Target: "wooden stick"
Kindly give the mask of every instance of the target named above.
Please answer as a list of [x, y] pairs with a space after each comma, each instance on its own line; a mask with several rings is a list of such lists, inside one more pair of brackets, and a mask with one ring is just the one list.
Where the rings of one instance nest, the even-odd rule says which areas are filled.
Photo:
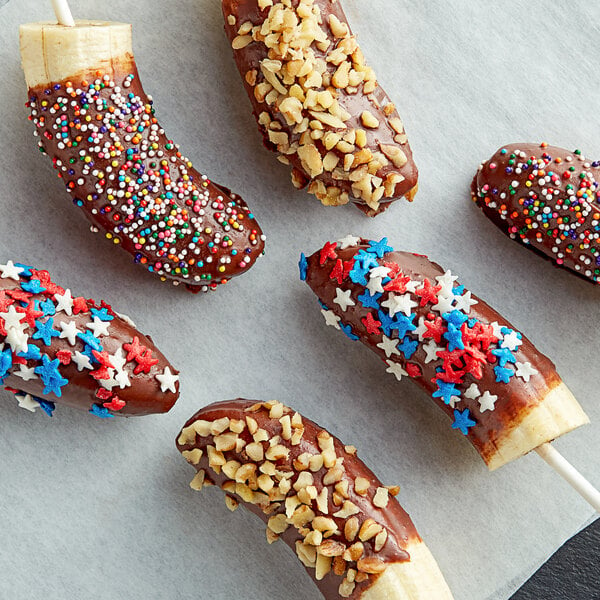
[[75, 23], [73, 18], [68, 4], [68, 0], [52, 0], [53, 7], [57, 20], [60, 25], [70, 27], [74, 27]]
[[537, 453], [583, 497], [597, 512], [600, 512], [600, 492], [586, 479], [549, 443], [545, 443], [535, 449]]

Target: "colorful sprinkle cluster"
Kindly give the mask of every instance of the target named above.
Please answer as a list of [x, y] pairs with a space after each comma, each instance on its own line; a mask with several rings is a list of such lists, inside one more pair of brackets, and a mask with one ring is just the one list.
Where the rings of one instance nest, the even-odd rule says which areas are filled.
[[[54, 399], [59, 401], [71, 382], [69, 376], [82, 371], [88, 373], [97, 401], [91, 404], [90, 413], [103, 418], [111, 418], [126, 406], [118, 391], [131, 386], [130, 375], [153, 372], [162, 392], [175, 392], [178, 376], [167, 367], [161, 371], [153, 367], [160, 361], [153, 356], [152, 350], [141, 344], [136, 335], [111, 354], [104, 347], [103, 338], [110, 336], [115, 317], [133, 324], [126, 316], [116, 314], [104, 300], [98, 305], [94, 300], [77, 297], [51, 281], [49, 273], [23, 264], [8, 261], [6, 265], [0, 265], [0, 367], [0, 385], [10, 377], [14, 385], [6, 388], [15, 393], [20, 406], [33, 412], [38, 406], [51, 417], [55, 407]], [[44, 399], [23, 391], [39, 388]]]
[[549, 147], [545, 142], [539, 146], [527, 144], [502, 148], [492, 159], [481, 166], [473, 186], [473, 199], [487, 209], [495, 212], [503, 224], [509, 236], [546, 254], [559, 265], [571, 268], [594, 281], [600, 281], [600, 161], [588, 162], [577, 149], [572, 153], [560, 148]]
[[[452, 427], [466, 435], [477, 423], [477, 416], [461, 404], [464, 399], [477, 400], [479, 412], [493, 411], [500, 395], [491, 393], [516, 376], [526, 382], [539, 372], [527, 361], [520, 362], [516, 354], [522, 344], [522, 334], [496, 322], [488, 323], [470, 316], [471, 308], [479, 302], [463, 286], [456, 283], [457, 277], [448, 271], [432, 280], [425, 277], [414, 278], [404, 273], [398, 263], [385, 257], [394, 250], [387, 243], [387, 239], [366, 241], [354, 236], [349, 236], [335, 243], [326, 243], [319, 253], [319, 265], [329, 271], [329, 280], [336, 283], [334, 310], [320, 303], [326, 323], [342, 331], [352, 340], [366, 338], [386, 355], [387, 372], [394, 374], [399, 381], [405, 376], [421, 380], [426, 387], [433, 390], [432, 396], [453, 409], [454, 420]], [[349, 261], [338, 257], [338, 251], [357, 245], [357, 251]], [[481, 388], [484, 376], [491, 368], [495, 390]], [[308, 261], [303, 254], [300, 260], [300, 274], [302, 281], [307, 278]], [[434, 374], [430, 383], [423, 381], [425, 367]], [[360, 320], [361, 326], [356, 327], [357, 313], [364, 314], [365, 308], [368, 312]]]
[[[264, 238], [252, 214], [241, 198], [220, 188], [195, 171], [190, 161], [181, 155], [176, 145], [166, 137], [156, 118], [151, 98], [142, 99], [143, 91], [132, 75], [128, 75], [119, 87], [109, 76], [99, 74], [92, 83], [84, 81], [78, 86], [70, 82], [58, 83], [40, 93], [30, 92], [29, 106], [42, 152], [49, 154], [75, 204], [84, 210], [94, 225], [92, 231], [104, 230], [106, 238], [130, 252], [135, 261], [162, 277], [185, 283], [196, 291], [212, 289], [250, 266], [261, 252]], [[127, 90], [135, 87], [139, 94]]]

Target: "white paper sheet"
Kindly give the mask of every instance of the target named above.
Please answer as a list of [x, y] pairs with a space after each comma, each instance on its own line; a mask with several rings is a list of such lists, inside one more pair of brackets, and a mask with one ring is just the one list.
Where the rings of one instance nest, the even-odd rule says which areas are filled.
[[224, 34], [218, 0], [71, 2], [74, 16], [133, 22], [135, 53], [146, 91], [154, 96], [160, 122], [201, 171], [245, 196], [268, 236], [267, 254], [251, 271], [212, 295], [194, 296], [156, 280], [88, 230], [87, 222], [66, 196], [47, 159], [38, 153], [25, 107], [26, 91], [19, 63], [17, 24], [51, 18], [50, 2], [11, 0], [0, 10], [0, 148], [0, 260], [18, 260], [49, 269], [56, 281], [82, 294], [111, 302], [116, 309], [129, 314], [182, 372], [182, 399], [168, 415], [106, 422], [59, 405], [53, 418], [20, 410], [9, 392], [0, 394], [0, 598], [185, 599], [189, 598], [318, 600], [319, 594], [284, 544], [266, 545], [263, 525], [242, 510], [230, 515], [217, 491], [198, 494], [187, 486], [194, 472], [175, 450], [174, 439], [184, 421], [203, 404], [238, 396], [283, 400], [353, 445], [386, 483], [401, 483], [400, 499], [438, 560], [457, 600], [504, 600], [567, 538], [592, 516], [592, 510], [533, 454], [490, 475], [476, 453], [417, 387], [389, 376], [377, 357], [323, 324], [314, 295], [297, 277], [297, 256], [351, 232], [378, 239], [386, 235], [395, 247], [425, 253], [460, 275], [462, 282], [491, 303], [547, 353], [590, 416], [592, 424], [557, 441], [556, 447], [598, 485], [600, 453], [599, 289], [551, 265], [505, 238], [469, 200], [469, 184], [478, 164], [505, 142], [543, 140], [600, 157], [598, 130], [598, 3], [545, 3], [543, 8], [512, 1], [500, 3], [343, 0], [368, 60], [400, 110], [420, 168], [420, 190], [413, 205], [400, 202], [372, 221], [353, 208], [326, 209], [310, 196], [292, 189], [287, 171], [262, 146]]

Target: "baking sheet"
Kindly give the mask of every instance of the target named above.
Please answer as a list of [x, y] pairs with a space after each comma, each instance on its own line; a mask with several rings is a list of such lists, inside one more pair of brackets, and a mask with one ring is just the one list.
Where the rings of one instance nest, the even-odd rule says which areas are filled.
[[283, 400], [355, 446], [384, 482], [401, 484], [400, 500], [435, 555], [457, 600], [505, 600], [567, 538], [592, 516], [592, 510], [534, 454], [489, 475], [479, 457], [418, 388], [389, 376], [376, 356], [324, 325], [313, 293], [297, 279], [297, 257], [349, 232], [378, 239], [386, 235], [395, 247], [425, 253], [460, 275], [462, 282], [491, 303], [547, 353], [590, 416], [593, 424], [556, 441], [556, 447], [598, 485], [600, 424], [598, 360], [600, 289], [552, 266], [505, 238], [469, 200], [469, 185], [478, 163], [506, 142], [543, 140], [600, 157], [597, 117], [600, 79], [596, 76], [599, 3], [545, 3], [543, 10], [518, 2], [488, 3], [345, 0], [345, 8], [368, 59], [403, 116], [421, 173], [420, 190], [413, 205], [400, 202], [372, 221], [351, 207], [327, 210], [308, 194], [292, 190], [287, 171], [262, 147], [222, 29], [220, 2], [203, 0], [71, 2], [76, 17], [119, 20], [134, 23], [134, 49], [146, 91], [153, 95], [161, 124], [202, 171], [245, 196], [268, 236], [267, 254], [251, 271], [215, 293], [198, 297], [159, 282], [89, 231], [82, 213], [72, 206], [48, 160], [38, 153], [25, 107], [26, 91], [19, 64], [17, 25], [22, 22], [52, 18], [48, 1], [10, 0], [0, 10], [0, 148], [0, 261], [12, 259], [49, 269], [58, 282], [84, 295], [105, 299], [133, 318], [181, 371], [182, 398], [169, 415], [108, 422], [59, 406], [53, 418], [20, 410], [9, 392], [0, 395], [0, 599], [93, 597], [97, 599], [243, 598], [317, 600], [320, 596], [286, 546], [265, 544], [263, 525], [242, 510], [229, 514], [218, 491], [194, 492], [187, 486], [194, 472], [176, 452], [173, 439], [184, 421], [204, 403], [240, 396]]

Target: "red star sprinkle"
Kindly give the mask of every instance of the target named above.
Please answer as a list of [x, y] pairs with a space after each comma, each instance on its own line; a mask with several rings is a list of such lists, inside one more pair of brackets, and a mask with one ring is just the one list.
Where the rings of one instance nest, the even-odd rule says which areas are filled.
[[100, 399], [104, 400], [108, 400], [112, 396], [112, 392], [111, 391], [104, 388], [99, 388], [96, 392], [96, 396]]
[[112, 398], [111, 402], [107, 402], [103, 403], [104, 407], [110, 410], [117, 411], [121, 410], [126, 404], [126, 402], [122, 400], [116, 395]]
[[338, 284], [341, 284], [344, 278], [344, 269], [342, 260], [338, 259], [334, 267], [329, 275], [330, 279], [333, 279], [337, 280]]
[[39, 270], [31, 269], [32, 277], [39, 280], [45, 289], [44, 295], [51, 296], [57, 293], [61, 294], [61, 295], [65, 293], [65, 290], [61, 287], [53, 283], [50, 276], [49, 272], [44, 270]]
[[95, 350], [92, 350], [93, 355], [103, 367], [114, 368], [110, 360], [110, 357], [107, 351], [99, 352]]
[[432, 304], [437, 304], [437, 295], [441, 289], [441, 285], [432, 286], [431, 281], [426, 278], [423, 282], [423, 287], [416, 289], [415, 292], [416, 295], [421, 297], [420, 306], [423, 307], [429, 302]]
[[326, 242], [324, 246], [320, 252], [320, 264], [322, 267], [329, 258], [334, 259], [338, 258], [335, 252], [335, 248], [337, 247], [337, 243]]
[[493, 331], [493, 327], [490, 325], [485, 325], [482, 323], [477, 323], [480, 332], [478, 338], [479, 343], [480, 343], [483, 350], [487, 350], [490, 346], [490, 345], [498, 342], [498, 338], [494, 336]]
[[390, 271], [387, 275], [393, 279], [393, 278], [400, 273], [400, 267], [397, 263], [393, 262], [384, 262], [383, 265], [384, 266], [391, 270]]
[[141, 372], [145, 373], [149, 373], [152, 367], [160, 361], [156, 358], [152, 358], [152, 351], [149, 349], [147, 347], [143, 355], [138, 355], [135, 360], [138, 364], [134, 370], [135, 376]]
[[442, 372], [436, 373], [436, 376], [432, 380], [434, 383], [436, 379], [440, 379], [447, 383], [462, 383], [466, 371], [460, 370], [455, 371], [451, 368], [447, 368]]
[[12, 297], [15, 300], [24, 302], [28, 302], [32, 295], [31, 293], [26, 292], [22, 290], [16, 290], [12, 289], [14, 290], [7, 290], [6, 293]]
[[72, 359], [72, 355], [70, 351], [68, 350], [62, 350], [57, 352], [56, 356], [61, 364], [66, 365], [70, 364], [70, 363]]
[[14, 300], [10, 299], [6, 294], [6, 291], [2, 290], [4, 291], [0, 291], [0, 312], [6, 312], [8, 311], [8, 307], [14, 303]]
[[96, 370], [91, 372], [90, 375], [97, 380], [106, 380], [110, 378], [110, 375], [107, 368], [108, 367], [102, 366]]
[[344, 270], [343, 279], [345, 280], [349, 275], [350, 271], [354, 268], [355, 262], [354, 258], [353, 260], [348, 261], [344, 261]]
[[447, 350], [439, 351], [437, 352], [437, 356], [443, 360], [443, 366], [444, 370], [449, 370], [452, 366], [461, 367], [464, 350], [456, 349], [451, 352]]
[[442, 318], [438, 317], [433, 321], [424, 321], [424, 324], [428, 330], [423, 334], [423, 338], [427, 338], [430, 337], [434, 339], [436, 343], [441, 343], [442, 336], [446, 329], [443, 324]]
[[123, 349], [128, 352], [126, 357], [126, 361], [130, 361], [135, 359], [142, 354], [142, 352], [147, 349], [145, 346], [141, 345], [137, 336], [135, 336], [130, 344], [123, 344]]
[[403, 276], [401, 273], [396, 278], [389, 282], [384, 286], [384, 291], [395, 291], [401, 293], [406, 293], [406, 284], [411, 281], [410, 277]]
[[77, 297], [73, 299], [73, 313], [76, 315], [82, 312], [84, 313], [88, 312], [88, 305], [86, 300], [82, 297]]
[[25, 307], [19, 306], [15, 307], [17, 311], [23, 313], [25, 316], [25, 322], [32, 328], [36, 328], [35, 319], [44, 315], [42, 311], [35, 310], [35, 305], [33, 301], [30, 301]]
[[484, 363], [482, 363], [471, 356], [467, 354], [463, 357], [465, 364], [465, 371], [474, 377], [475, 379], [480, 380], [483, 376], [483, 372], [482, 368]]
[[411, 362], [407, 362], [405, 366], [405, 370], [406, 370], [409, 376], [415, 378], [421, 376], [422, 374], [421, 368], [416, 364]]
[[374, 318], [372, 313], [368, 313], [366, 318], [360, 319], [367, 329], [367, 333], [372, 334], [379, 334], [379, 327], [381, 326], [381, 322], [375, 319]]

